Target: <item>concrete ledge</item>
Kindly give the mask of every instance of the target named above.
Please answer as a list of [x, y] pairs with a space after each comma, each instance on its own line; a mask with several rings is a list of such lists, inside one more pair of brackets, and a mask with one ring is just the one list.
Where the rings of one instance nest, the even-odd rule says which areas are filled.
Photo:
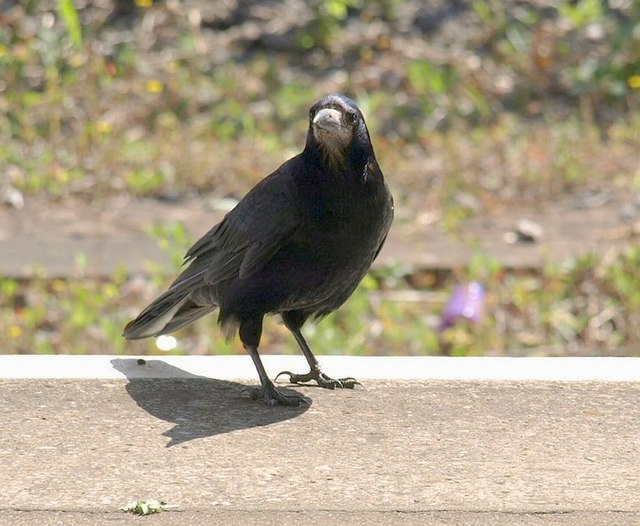
[[[332, 391], [311, 386], [284, 386], [309, 398], [310, 404], [297, 407], [269, 407], [242, 394], [246, 384], [225, 380], [193, 377], [146, 380], [0, 379], [1, 404], [0, 419], [0, 525], [45, 525], [180, 524], [207, 525], [402, 524], [526, 526], [600, 526], [636, 524], [640, 510], [640, 425], [640, 382], [556, 382], [367, 380], [362, 389]], [[162, 499], [179, 508], [153, 517], [138, 520], [117, 511], [133, 499]], [[134, 362], [131, 358], [114, 358], [117, 367]]]
[[[563, 358], [533, 357], [405, 357], [359, 356], [318, 356], [326, 374], [338, 376], [350, 375], [361, 380], [387, 379], [410, 380], [508, 380], [640, 382], [640, 357], [575, 357]], [[195, 376], [222, 379], [256, 380], [255, 368], [247, 355], [214, 356], [122, 356], [100, 355], [83, 356], [69, 355], [0, 355], [0, 379], [89, 379], [186, 378]], [[304, 371], [307, 366], [303, 356], [287, 355], [264, 355], [263, 359], [268, 372], [273, 375], [282, 370]], [[145, 363], [138, 363], [138, 359], [143, 359]]]
[[[249, 526], [316, 524], [383, 525], [605, 526], [638, 524], [640, 516], [640, 425], [640, 358], [542, 358], [320, 357], [328, 375], [353, 375], [362, 380], [364, 388], [332, 391], [311, 386], [292, 386], [283, 381], [282, 389], [302, 395], [310, 402], [299, 407], [270, 407], [249, 398], [245, 386], [258, 384], [250, 357], [242, 356], [147, 356], [142, 363], [130, 356], [0, 356], [0, 489], [0, 526], [42, 525], [101, 526], [138, 523]], [[118, 509], [135, 499], [162, 499], [178, 507], [158, 516], [135, 520]], [[308, 367], [301, 356], [264, 356], [271, 377], [284, 368], [302, 372]]]

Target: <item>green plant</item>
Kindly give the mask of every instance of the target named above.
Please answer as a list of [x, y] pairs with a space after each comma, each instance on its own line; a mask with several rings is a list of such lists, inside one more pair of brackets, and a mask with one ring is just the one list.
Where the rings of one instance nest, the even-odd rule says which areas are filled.
[[82, 46], [82, 35], [81, 28], [77, 11], [73, 2], [73, 0], [58, 0], [58, 10], [66, 25], [70, 39], [77, 50]]
[[314, 16], [313, 22], [303, 31], [299, 34], [298, 43], [302, 49], [310, 49], [313, 47], [326, 47], [329, 43], [340, 31], [347, 16], [349, 9], [361, 5], [361, 0], [319, 0], [314, 2], [312, 7]]
[[127, 512], [142, 516], [159, 513], [171, 509], [177, 508], [177, 506], [168, 504], [164, 501], [160, 501], [155, 499], [145, 500], [133, 501], [121, 508], [121, 511]]

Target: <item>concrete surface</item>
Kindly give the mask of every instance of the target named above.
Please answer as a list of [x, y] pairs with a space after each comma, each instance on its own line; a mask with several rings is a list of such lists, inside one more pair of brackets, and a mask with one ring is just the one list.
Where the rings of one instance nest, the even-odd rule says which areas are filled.
[[[312, 387], [286, 386], [308, 397], [310, 405], [300, 408], [268, 407], [248, 399], [240, 382], [177, 371], [165, 378], [140, 377], [133, 373], [138, 360], [121, 357], [110, 365], [125, 375], [122, 379], [1, 379], [0, 387], [0, 525], [52, 524], [91, 525], [138, 523], [153, 524], [368, 524], [615, 525], [640, 524], [640, 382], [437, 380], [368, 380], [357, 390], [329, 391]], [[117, 510], [132, 500], [160, 498], [179, 508], [140, 520]]]
[[[344, 371], [359, 379], [434, 380], [526, 380], [559, 381], [640, 381], [640, 357], [469, 357], [419, 356], [318, 356], [326, 374], [344, 377]], [[194, 375], [227, 380], [240, 379], [255, 381], [257, 377], [254, 365], [247, 354], [212, 356], [180, 356], [176, 355], [127, 357], [103, 355], [0, 355], [0, 378], [15, 379], [57, 378], [68, 379], [187, 378]], [[274, 375], [283, 370], [302, 371], [307, 365], [302, 355], [263, 355], [262, 359], [268, 372]], [[144, 365], [138, 364], [138, 359], [144, 360]]]
[[202, 526], [232, 525], [253, 526], [291, 526], [324, 525], [357, 526], [411, 526], [418, 525], [441, 526], [542, 526], [546, 525], [561, 526], [637, 526], [640, 522], [640, 513], [626, 512], [585, 512], [531, 513], [469, 512], [447, 512], [361, 511], [356, 513], [348, 511], [321, 511], [317, 512], [303, 511], [231, 511], [171, 512], [139, 518], [124, 514], [102, 513], [24, 511], [0, 511], [0, 524], [15, 526], [80, 526], [140, 524], [152, 526], [189, 525]]

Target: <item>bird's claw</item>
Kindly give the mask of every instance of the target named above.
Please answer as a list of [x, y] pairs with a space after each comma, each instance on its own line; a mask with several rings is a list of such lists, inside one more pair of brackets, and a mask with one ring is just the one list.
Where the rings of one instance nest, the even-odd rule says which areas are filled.
[[347, 378], [342, 378], [338, 380], [342, 383], [342, 388], [350, 389], [354, 389], [356, 385], [363, 385], [353, 377], [345, 377]]
[[330, 377], [318, 370], [312, 370], [308, 373], [304, 374], [295, 374], [289, 371], [281, 371], [275, 378], [276, 381], [281, 375], [289, 375], [289, 383], [296, 384], [303, 384], [312, 381], [316, 381], [317, 385], [323, 388], [332, 389], [341, 388], [352, 389], [357, 385], [362, 385], [355, 378], [349, 377], [338, 379], [334, 379]]
[[287, 395], [278, 390], [272, 385], [268, 385], [257, 388], [250, 388], [248, 387], [242, 390], [242, 394], [247, 393], [252, 400], [262, 400], [267, 406], [283, 405], [296, 407], [303, 403], [309, 405], [309, 402], [303, 397], [296, 395]]
[[292, 372], [288, 371], [280, 371], [282, 372], [278, 373], [274, 379], [274, 382], [276, 382], [281, 375], [289, 375], [290, 377], [290, 383], [294, 383], [292, 382], [291, 381], [291, 377], [295, 376], [294, 375]]

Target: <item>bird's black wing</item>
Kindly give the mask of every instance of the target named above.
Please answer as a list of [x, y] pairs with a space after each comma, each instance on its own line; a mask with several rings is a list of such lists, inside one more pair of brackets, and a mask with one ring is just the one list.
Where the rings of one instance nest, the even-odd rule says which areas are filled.
[[289, 173], [290, 166], [288, 162], [278, 170], [255, 186], [235, 208], [226, 215], [222, 222], [214, 227], [191, 247], [185, 257], [185, 262], [192, 263], [176, 280], [170, 288], [188, 286], [195, 281], [209, 285], [215, 284], [232, 277], [247, 278], [262, 268], [267, 261], [286, 243], [298, 225], [300, 215], [294, 194], [294, 188]]

